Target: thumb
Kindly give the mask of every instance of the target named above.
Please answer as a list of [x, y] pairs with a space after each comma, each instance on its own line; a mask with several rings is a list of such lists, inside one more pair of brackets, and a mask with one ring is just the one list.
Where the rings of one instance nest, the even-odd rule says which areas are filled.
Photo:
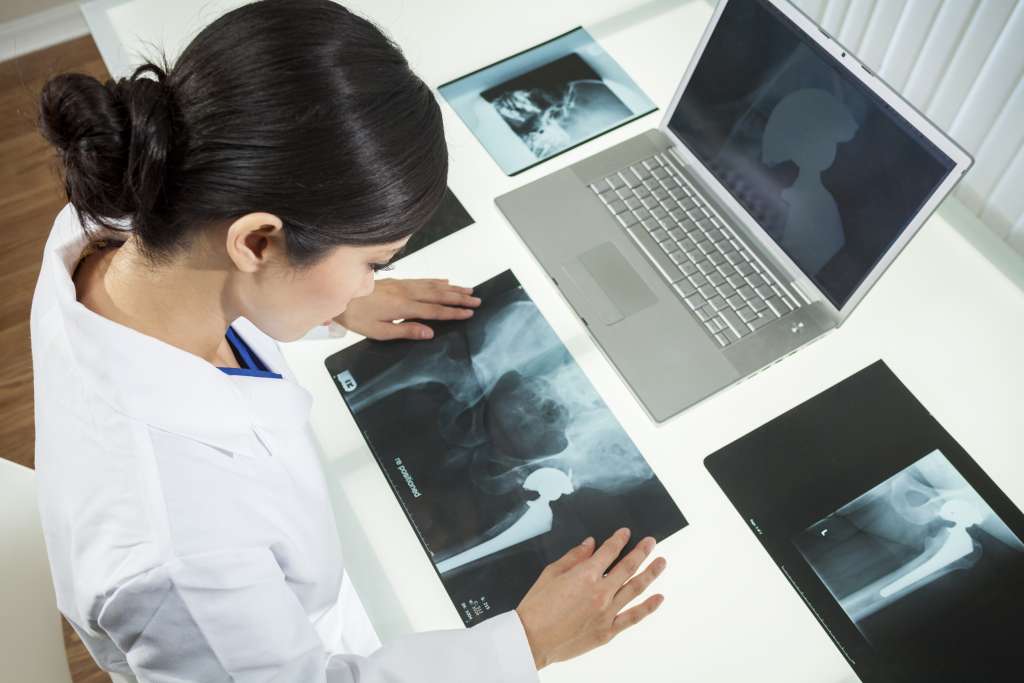
[[371, 336], [375, 339], [382, 340], [409, 339], [416, 340], [423, 340], [433, 338], [433, 330], [426, 325], [414, 322], [391, 323], [383, 322], [373, 327]]
[[580, 544], [571, 549], [560, 558], [548, 566], [555, 575], [559, 575], [568, 571], [591, 556], [593, 554], [595, 543], [593, 537], [589, 537]]

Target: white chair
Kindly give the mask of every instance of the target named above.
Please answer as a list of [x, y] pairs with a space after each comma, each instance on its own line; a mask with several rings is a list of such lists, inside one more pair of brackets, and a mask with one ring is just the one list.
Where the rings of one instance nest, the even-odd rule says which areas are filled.
[[[71, 683], [58, 611], [36, 502], [34, 472], [30, 469], [0, 458], [0, 591], [0, 613], [4, 617], [0, 622], [0, 659], [6, 680], [22, 683]], [[134, 680], [113, 676], [113, 683], [130, 683]]]

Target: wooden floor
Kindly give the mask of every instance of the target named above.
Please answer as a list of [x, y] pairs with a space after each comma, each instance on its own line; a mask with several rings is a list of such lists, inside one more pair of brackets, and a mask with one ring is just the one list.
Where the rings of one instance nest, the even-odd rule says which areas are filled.
[[[29, 314], [32, 294], [38, 274], [42, 249], [54, 218], [65, 202], [56, 168], [55, 155], [35, 129], [36, 108], [40, 89], [48, 76], [67, 71], [86, 73], [105, 80], [109, 77], [92, 38], [87, 36], [5, 62], [0, 62], [0, 295], [0, 457], [33, 467], [33, 396], [29, 333]], [[99, 671], [71, 628], [65, 623], [65, 643], [74, 683], [110, 683], [109, 677]]]

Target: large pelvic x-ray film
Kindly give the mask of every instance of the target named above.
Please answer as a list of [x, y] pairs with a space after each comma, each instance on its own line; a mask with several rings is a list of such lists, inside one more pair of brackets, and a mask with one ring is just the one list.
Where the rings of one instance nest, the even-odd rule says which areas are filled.
[[660, 540], [685, 526], [686, 520], [637, 449], [509, 270], [475, 289], [484, 304], [466, 321], [432, 323], [436, 335], [431, 341], [360, 342], [328, 358], [326, 365], [465, 624], [471, 625], [515, 607], [545, 567], [589, 535], [601, 540], [625, 525], [633, 531], [631, 545], [648, 535]]
[[863, 682], [995, 683], [1024, 680], [1024, 654], [1020, 640], [1024, 593], [1024, 516], [882, 362], [878, 362], [708, 457], [705, 464], [755, 534], [821, 622]]

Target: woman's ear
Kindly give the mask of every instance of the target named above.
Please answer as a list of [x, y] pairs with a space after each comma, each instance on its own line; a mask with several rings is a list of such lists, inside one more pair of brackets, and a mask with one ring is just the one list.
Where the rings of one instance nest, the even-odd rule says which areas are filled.
[[273, 256], [275, 251], [280, 251], [283, 255], [284, 245], [283, 223], [277, 215], [261, 212], [255, 212], [244, 215], [230, 224], [226, 232], [226, 247], [228, 256], [241, 272], [252, 273], [264, 267]]

